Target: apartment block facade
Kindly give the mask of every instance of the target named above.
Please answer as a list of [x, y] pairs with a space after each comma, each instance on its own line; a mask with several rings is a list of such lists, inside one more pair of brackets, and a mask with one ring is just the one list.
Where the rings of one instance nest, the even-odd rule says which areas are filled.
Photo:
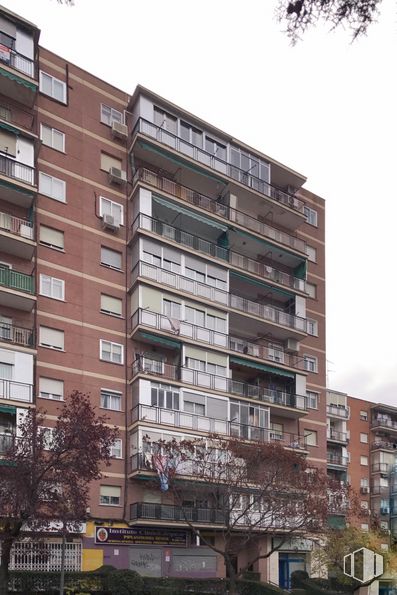
[[[84, 391], [120, 430], [110, 466], [92, 487], [89, 517], [80, 534], [70, 536], [67, 560], [69, 569], [93, 569], [105, 563], [158, 576], [225, 576], [224, 563], [188, 530], [169, 493], [152, 489], [157, 475], [151, 442], [205, 436], [213, 432], [246, 440], [272, 440], [300, 450], [317, 465], [327, 468], [327, 402], [325, 387], [325, 249], [324, 200], [303, 188], [306, 177], [139, 85], [131, 97], [40, 46], [37, 27], [5, 9], [0, 10], [0, 450], [5, 450], [10, 433], [17, 432], [19, 415], [29, 406], [46, 409], [49, 429], [54, 422], [60, 402], [74, 389]], [[267, 561], [256, 565], [264, 578], [277, 582], [296, 568], [310, 568], [310, 547], [290, 542]], [[208, 503], [196, 500], [193, 477], [183, 505], [207, 539], [218, 540], [221, 522]], [[335, 415], [328, 436], [343, 459], [346, 442], [337, 439], [347, 430]], [[58, 566], [59, 537], [54, 530], [46, 540], [54, 570]], [[23, 568], [23, 543], [13, 557], [14, 568]], [[261, 547], [268, 547], [269, 536], [263, 535]]]

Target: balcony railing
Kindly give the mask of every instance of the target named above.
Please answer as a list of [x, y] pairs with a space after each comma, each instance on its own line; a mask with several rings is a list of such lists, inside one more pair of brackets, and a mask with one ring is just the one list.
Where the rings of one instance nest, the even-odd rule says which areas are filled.
[[388, 463], [382, 463], [373, 463], [371, 466], [371, 471], [374, 473], [381, 473], [385, 474], [389, 473], [389, 467], [390, 467]]
[[34, 347], [34, 333], [33, 329], [26, 328], [17, 326], [0, 321], [0, 341], [23, 346], [26, 347]]
[[254, 232], [300, 252], [305, 253], [306, 247], [305, 241], [278, 228], [262, 221], [257, 218], [216, 201], [187, 187], [161, 176], [150, 170], [143, 168], [139, 168], [134, 177], [134, 184], [141, 181], [187, 202], [234, 223], [236, 223]]
[[0, 212], [0, 229], [8, 232], [14, 235], [24, 238], [29, 239], [33, 239], [33, 224], [29, 221], [25, 219], [19, 218], [7, 213]]
[[225, 520], [225, 512], [219, 509], [191, 507], [149, 503], [145, 502], [138, 502], [130, 505], [130, 520], [136, 520], [140, 519], [145, 520], [183, 521], [187, 520], [194, 523], [217, 524], [224, 524]]
[[390, 490], [389, 486], [385, 486], [373, 485], [375, 486], [371, 487], [371, 495], [385, 495], [389, 496], [390, 492]]
[[34, 292], [34, 278], [32, 275], [28, 275], [8, 268], [2, 267], [0, 264], [0, 286], [4, 286], [9, 288], [31, 294], [35, 293]]
[[0, 398], [18, 401], [29, 402], [33, 402], [33, 386], [34, 385], [10, 380], [0, 379]]
[[210, 153], [188, 142], [152, 123], [142, 118], [139, 118], [132, 132], [132, 139], [138, 133], [150, 137], [176, 151], [197, 161], [234, 180], [266, 197], [271, 199], [302, 214], [304, 213], [304, 201], [284, 191], [240, 168], [230, 164]]
[[10, 104], [5, 103], [1, 100], [0, 107], [0, 120], [20, 128], [23, 128], [28, 131], [34, 132], [35, 114], [29, 111], [25, 110], [20, 106], [17, 108]]
[[196, 251], [227, 262], [233, 266], [242, 270], [292, 289], [304, 292], [306, 284], [304, 280], [296, 277], [258, 261], [245, 256], [216, 244], [200, 237], [192, 234], [144, 214], [140, 213], [136, 218], [132, 225], [132, 235], [139, 229], [147, 230], [169, 240], [174, 241]]
[[343, 466], [347, 466], [348, 464], [348, 457], [340, 455], [327, 453], [327, 460], [328, 464], [332, 465]]
[[394, 421], [390, 419], [375, 419], [371, 421], [371, 426], [372, 428], [379, 427], [385, 427], [397, 431], [397, 421]]
[[160, 360], [151, 359], [145, 356], [132, 363], [132, 375], [133, 377], [140, 373], [163, 377], [172, 381], [176, 381], [217, 391], [224, 392], [243, 397], [258, 400], [265, 403], [274, 404], [301, 410], [306, 410], [307, 406], [306, 401], [306, 396], [288, 393], [284, 391], [270, 389], [257, 385], [253, 385], [221, 376], [219, 376], [181, 366], [176, 366], [172, 364], [167, 364]]
[[171, 426], [177, 428], [209, 433], [226, 435], [238, 438], [242, 440], [249, 440], [261, 442], [276, 442], [283, 446], [291, 448], [305, 450], [304, 437], [297, 434], [285, 432], [277, 432], [271, 429], [256, 426], [249, 424], [243, 424], [232, 421], [216, 419], [207, 416], [192, 414], [188, 412], [181, 411], [140, 404], [134, 407], [131, 412], [130, 423], [132, 424], [138, 421], [145, 421], [145, 422]]
[[293, 328], [302, 333], [306, 333], [307, 329], [307, 319], [293, 315], [268, 305], [261, 304], [240, 296], [228, 293], [205, 284], [194, 281], [188, 278], [140, 261], [134, 268], [131, 274], [131, 282], [134, 283], [136, 279], [140, 276], [173, 288], [190, 293], [196, 296], [211, 300], [239, 311], [256, 316], [263, 319], [289, 328]]
[[397, 452], [397, 443], [393, 442], [390, 442], [386, 440], [375, 440], [371, 445], [371, 450], [376, 450], [380, 449], [381, 450], [396, 450]]
[[0, 434], [0, 454], [3, 454], [8, 451], [12, 444], [13, 440], [13, 436], [9, 434], [1, 433]]
[[160, 330], [170, 333], [174, 336], [189, 338], [195, 341], [200, 342], [227, 349], [234, 352], [255, 357], [272, 363], [285, 365], [299, 369], [304, 369], [302, 358], [288, 354], [280, 350], [276, 350], [272, 344], [259, 345], [245, 340], [241, 338], [230, 336], [226, 334], [189, 323], [185, 321], [180, 321], [176, 319], [171, 319], [167, 316], [144, 309], [137, 309], [131, 318], [131, 330], [133, 330], [139, 325], [152, 329]]
[[329, 429], [328, 431], [327, 429], [327, 439], [329, 440], [333, 440], [341, 442], [347, 442], [347, 433], [345, 432], [337, 431], [333, 429]]
[[349, 407], [343, 406], [331, 405], [327, 405], [327, 415], [335, 416], [347, 419], [349, 418], [349, 414], [350, 412]]
[[0, 56], [0, 62], [4, 63], [10, 66], [28, 76], [34, 79], [35, 70], [34, 65], [34, 61], [7, 47], [7, 52], [3, 52]]
[[33, 186], [34, 184], [34, 168], [30, 166], [20, 163], [4, 155], [0, 155], [0, 173], [6, 176], [15, 180], [20, 181]]

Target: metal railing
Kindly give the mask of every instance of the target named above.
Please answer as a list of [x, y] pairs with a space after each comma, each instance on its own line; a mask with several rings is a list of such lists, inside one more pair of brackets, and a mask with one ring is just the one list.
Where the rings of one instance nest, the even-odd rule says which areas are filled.
[[371, 427], [384, 427], [395, 430], [397, 431], [397, 421], [394, 421], [390, 419], [373, 419], [371, 422]]
[[4, 212], [0, 212], [0, 229], [23, 238], [29, 239], [33, 239], [33, 223], [29, 221]]
[[4, 454], [5, 453], [9, 450], [12, 445], [13, 441], [13, 436], [9, 434], [1, 433], [0, 434], [0, 454]]
[[380, 449], [387, 450], [396, 450], [397, 452], [397, 442], [390, 442], [386, 440], [377, 440], [372, 443], [371, 444], [371, 450], [376, 450]]
[[211, 286], [190, 279], [147, 263], [140, 261], [133, 269], [131, 275], [131, 285], [135, 282], [138, 277], [143, 277], [164, 285], [183, 291], [190, 293], [195, 296], [202, 297], [240, 311], [289, 328], [293, 328], [300, 332], [307, 333], [307, 320], [276, 308], [272, 306], [259, 303], [249, 299], [217, 289]]
[[[23, 570], [49, 572], [60, 572], [62, 564], [62, 541], [52, 542], [23, 541], [14, 543], [11, 551], [10, 570]], [[66, 571], [72, 572], [81, 571], [81, 543], [66, 543], [65, 550], [64, 567]]]
[[32, 294], [34, 293], [34, 279], [33, 275], [29, 275], [7, 268], [0, 266], [0, 286], [4, 286], [13, 289], [27, 293]]
[[328, 429], [327, 432], [327, 439], [329, 440], [333, 440], [343, 442], [347, 442], [347, 433], [345, 432], [337, 431], [333, 429]]
[[286, 353], [279, 349], [275, 349], [271, 343], [259, 344], [250, 342], [244, 339], [228, 335], [224, 333], [168, 317], [164, 315], [144, 309], [137, 309], [131, 317], [131, 328], [132, 332], [139, 325], [152, 329], [164, 331], [169, 333], [176, 337], [184, 337], [192, 340], [227, 349], [243, 355], [247, 355], [270, 362], [273, 364], [279, 364], [299, 369], [304, 369], [304, 364], [302, 358]]
[[35, 70], [34, 61], [19, 53], [13, 49], [7, 48], [7, 52], [3, 52], [0, 55], [0, 62], [4, 63], [32, 78], [34, 78], [35, 74]]
[[327, 405], [327, 415], [337, 416], [342, 418], [347, 419], [349, 418], [350, 410], [348, 406]]
[[33, 385], [31, 384], [8, 380], [0, 379], [0, 398], [18, 401], [29, 402], [33, 402]]
[[245, 440], [250, 440], [260, 442], [276, 442], [283, 446], [291, 448], [305, 450], [304, 436], [287, 432], [277, 432], [269, 428], [258, 427], [251, 424], [243, 424], [232, 421], [217, 419], [206, 416], [194, 414], [182, 411], [162, 408], [154, 406], [139, 404], [132, 409], [130, 413], [130, 423], [132, 424], [138, 421], [142, 421], [202, 432], [225, 435]]
[[348, 464], [348, 457], [340, 455], [333, 454], [327, 453], [327, 460], [328, 464], [342, 466], [347, 466]]
[[139, 118], [132, 132], [131, 138], [133, 139], [138, 132], [153, 139], [184, 155], [189, 157], [200, 163], [213, 169], [219, 173], [226, 176], [259, 193], [299, 213], [304, 214], [304, 201], [298, 198], [253, 175], [249, 171], [245, 171], [194, 145], [169, 132], [147, 120]]
[[139, 229], [147, 230], [169, 240], [185, 246], [196, 251], [229, 263], [235, 267], [259, 277], [298, 291], [305, 292], [306, 288], [305, 280], [299, 278], [254, 259], [245, 256], [200, 237], [187, 232], [181, 229], [144, 214], [140, 213], [136, 218], [132, 224], [132, 236]]
[[149, 374], [166, 378], [170, 380], [210, 389], [217, 391], [229, 393], [238, 396], [253, 399], [266, 403], [288, 407], [300, 410], [307, 410], [306, 396], [288, 393], [282, 390], [275, 390], [266, 388], [259, 385], [253, 385], [222, 376], [215, 375], [181, 366], [166, 363], [161, 360], [152, 359], [146, 356], [136, 360], [132, 363], [132, 378], [138, 374]]
[[280, 229], [246, 213], [235, 209], [219, 202], [178, 183], [159, 175], [152, 171], [145, 168], [139, 168], [136, 173], [133, 180], [134, 186], [139, 180], [156, 188], [183, 200], [191, 204], [239, 225], [295, 250], [305, 253], [306, 247], [305, 241]]
[[374, 473], [389, 473], [389, 464], [387, 463], [373, 463], [371, 466], [371, 471]]
[[34, 168], [28, 165], [21, 163], [10, 158], [4, 155], [0, 155], [0, 173], [8, 177], [25, 183], [34, 186]]
[[0, 107], [0, 120], [2, 120], [18, 127], [23, 128], [31, 132], [34, 132], [35, 114], [26, 110], [19, 106], [17, 107], [11, 104], [6, 103], [1, 100]]
[[30, 329], [3, 322], [0, 319], [0, 342], [5, 342], [19, 345], [27, 347], [34, 347], [34, 333], [33, 329]]
[[163, 504], [159, 504], [144, 502], [137, 502], [130, 505], [130, 520], [142, 519], [151, 520], [180, 521], [188, 521], [196, 523], [217, 524], [223, 524], [225, 521], [225, 513], [223, 510], [211, 508], [204, 508]]

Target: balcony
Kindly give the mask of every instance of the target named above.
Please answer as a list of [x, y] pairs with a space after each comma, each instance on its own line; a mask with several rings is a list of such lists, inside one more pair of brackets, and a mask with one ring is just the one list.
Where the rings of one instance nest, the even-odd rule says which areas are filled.
[[327, 430], [327, 440], [335, 442], [346, 443], [348, 442], [347, 433], [345, 432], [337, 431], [332, 428], [331, 428]]
[[0, 60], [0, 70], [2, 94], [24, 105], [31, 107], [34, 101], [38, 87], [37, 81], [35, 80], [36, 74], [34, 61], [19, 53], [13, 49], [3, 45]]
[[14, 160], [4, 155], [0, 155], [0, 174], [6, 177], [29, 186], [34, 186], [34, 168]]
[[7, 128], [9, 127], [16, 133], [22, 131], [30, 137], [38, 138], [35, 132], [35, 115], [32, 111], [24, 110], [20, 104], [14, 106], [13, 103], [6, 103], [0, 98], [0, 120]]
[[343, 456], [338, 454], [327, 453], [327, 462], [329, 466], [346, 467], [347, 467], [349, 461], [347, 456]]
[[267, 200], [269, 199], [277, 204], [302, 216], [304, 215], [304, 202], [298, 198], [253, 175], [249, 171], [245, 171], [236, 166], [230, 164], [215, 155], [204, 150], [192, 144], [156, 125], [142, 118], [139, 118], [132, 132], [131, 138], [133, 142], [137, 134], [140, 134], [166, 146], [167, 150], [171, 149], [181, 154], [183, 158], [187, 157], [215, 171], [225, 177], [229, 178], [231, 182], [236, 182], [244, 187], [254, 191]]
[[184, 246], [190, 249], [222, 261], [222, 264], [228, 263], [232, 266], [260, 278], [305, 294], [306, 288], [305, 281], [292, 275], [256, 260], [218, 245], [208, 240], [192, 234], [159, 220], [140, 213], [133, 222], [131, 229], [133, 237], [138, 230], [145, 230]]
[[390, 465], [387, 463], [382, 463], [373, 463], [371, 466], [371, 472], [374, 473], [388, 474], [390, 470]]
[[255, 400], [272, 405], [293, 409], [298, 416], [307, 409], [306, 396], [302, 395], [292, 394], [282, 391], [269, 389], [258, 385], [253, 385], [238, 381], [222, 376], [218, 376], [184, 367], [168, 364], [160, 360], [151, 359], [145, 356], [143, 359], [136, 360], [132, 365], [132, 379], [139, 374], [151, 375], [157, 377], [162, 377], [168, 380], [175, 381], [241, 397]]
[[264, 428], [248, 424], [241, 424], [234, 421], [222, 420], [177, 410], [168, 409], [141, 404], [134, 407], [130, 414], [130, 423], [133, 424], [140, 421], [151, 424], [152, 423], [171, 426], [180, 429], [188, 429], [197, 432], [202, 432], [229, 436], [245, 440], [250, 440], [260, 442], [276, 442], [281, 445], [286, 447], [305, 451], [304, 437], [297, 434], [286, 432], [276, 432], [268, 428]]
[[[140, 261], [134, 268], [131, 274], [131, 285], [140, 277], [141, 277], [172, 288], [189, 293], [197, 297], [201, 297], [229, 307], [239, 312], [248, 314], [272, 323], [291, 329], [297, 333], [296, 338], [302, 339], [302, 333], [306, 335], [307, 327], [307, 320], [271, 306], [262, 304], [237, 295], [231, 294], [208, 285], [198, 282], [147, 263]], [[284, 338], [293, 336], [290, 329]]]
[[391, 419], [373, 419], [371, 422], [371, 429], [384, 429], [392, 433], [397, 433], [397, 421], [395, 421]]
[[0, 379], [0, 399], [3, 399], [15, 401], [21, 401], [27, 403], [33, 403], [33, 385], [31, 384], [23, 383], [15, 381]]
[[327, 405], [327, 415], [331, 417], [343, 418], [344, 419], [349, 419], [350, 411], [349, 407], [342, 405], [336, 405], [330, 404], [332, 405]]
[[0, 212], [0, 252], [11, 254], [20, 258], [31, 259], [33, 255], [35, 245], [33, 241], [33, 224], [28, 220], [19, 218], [7, 213]]
[[8, 307], [20, 309], [26, 311], [30, 311], [33, 307], [35, 301], [34, 290], [34, 279], [33, 275], [29, 275], [7, 268], [0, 266], [0, 305]]
[[13, 441], [13, 437], [12, 434], [0, 433], [0, 455], [1, 455], [7, 452], [12, 445]]
[[372, 443], [371, 444], [371, 450], [380, 450], [393, 451], [397, 451], [397, 442], [392, 442], [385, 440], [377, 440]]
[[159, 175], [154, 172], [144, 168], [139, 168], [136, 173], [133, 181], [134, 185], [140, 181], [149, 185], [159, 190], [185, 201], [190, 204], [201, 208], [228, 221], [235, 223], [257, 234], [283, 245], [287, 247], [305, 254], [306, 246], [305, 241], [278, 228], [261, 221], [247, 213], [239, 211], [229, 206], [216, 201], [187, 187]]
[[172, 505], [158, 504], [143, 502], [138, 502], [130, 505], [130, 520], [158, 520], [172, 522], [181, 522], [185, 523], [186, 519], [192, 523], [212, 525], [216, 524], [220, 525], [224, 524], [225, 518], [225, 511], [212, 508], [184, 507]]
[[34, 347], [34, 333], [33, 329], [26, 328], [17, 326], [0, 321], [0, 342], [4, 342], [25, 347], [32, 348]]

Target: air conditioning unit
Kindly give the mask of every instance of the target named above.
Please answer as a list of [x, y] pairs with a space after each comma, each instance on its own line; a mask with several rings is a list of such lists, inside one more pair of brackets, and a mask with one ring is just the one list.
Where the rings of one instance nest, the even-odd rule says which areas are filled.
[[360, 489], [361, 494], [369, 494], [370, 490], [368, 486], [361, 486]]
[[124, 124], [113, 120], [112, 125], [112, 130], [113, 136], [122, 139], [126, 139], [128, 136], [128, 127]]
[[109, 181], [116, 184], [121, 184], [125, 182], [126, 180], [126, 172], [116, 167], [110, 167], [109, 174]]
[[384, 515], [388, 515], [389, 513], [389, 509], [385, 507], [381, 507], [380, 510], [380, 514]]
[[294, 353], [298, 353], [299, 351], [299, 341], [295, 339], [291, 338], [288, 338], [286, 342], [285, 349], [287, 352]]
[[103, 217], [103, 227], [110, 230], [115, 231], [119, 229], [119, 224], [112, 215], [108, 214], [104, 214]]

